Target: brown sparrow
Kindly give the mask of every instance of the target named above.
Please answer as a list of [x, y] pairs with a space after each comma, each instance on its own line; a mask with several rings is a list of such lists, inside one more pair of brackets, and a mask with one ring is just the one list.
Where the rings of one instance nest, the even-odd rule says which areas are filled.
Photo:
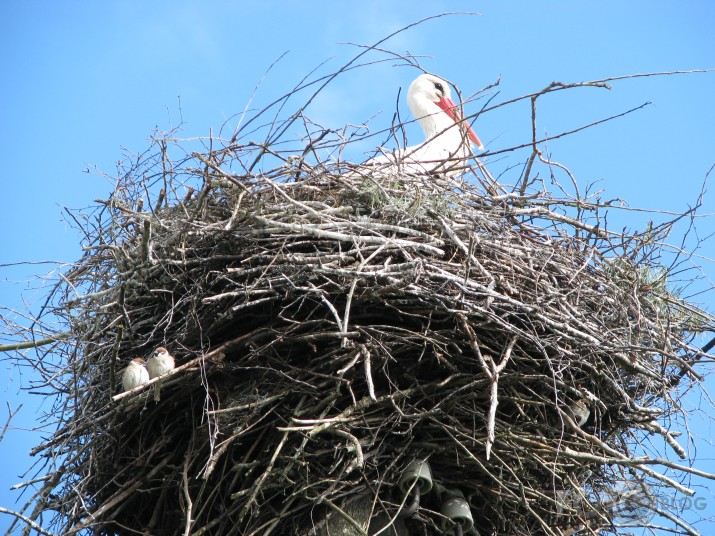
[[124, 371], [122, 377], [122, 381], [124, 392], [129, 391], [137, 387], [146, 383], [150, 380], [149, 373], [146, 368], [144, 359], [140, 358], [133, 358]]
[[581, 427], [588, 421], [590, 415], [590, 411], [587, 399], [582, 398], [570, 404], [570, 409], [573, 415], [575, 421], [578, 426]]
[[[174, 369], [175, 365], [174, 359], [168, 352], [166, 348], [162, 347], [158, 347], [147, 361], [147, 365], [148, 373], [151, 379], [161, 376]], [[160, 391], [161, 383], [159, 380], [154, 387], [154, 401], [160, 401]]]

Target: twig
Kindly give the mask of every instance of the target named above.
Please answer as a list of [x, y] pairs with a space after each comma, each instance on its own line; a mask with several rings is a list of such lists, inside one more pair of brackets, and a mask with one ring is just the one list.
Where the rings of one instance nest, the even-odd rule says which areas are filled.
[[54, 533], [45, 530], [39, 525], [29, 518], [21, 514], [21, 513], [10, 510], [0, 506], [0, 513], [4, 513], [13, 516], [22, 521], [28, 525], [33, 529], [39, 533], [46, 536], [55, 536]]

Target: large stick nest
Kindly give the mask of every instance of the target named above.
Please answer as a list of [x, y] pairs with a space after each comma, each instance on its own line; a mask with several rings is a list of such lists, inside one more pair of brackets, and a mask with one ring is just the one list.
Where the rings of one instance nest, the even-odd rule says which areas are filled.
[[[67, 337], [49, 350], [43, 363], [49, 385], [60, 391], [57, 432], [34, 451], [53, 460], [32, 517], [67, 533], [89, 527], [96, 534], [360, 534], [358, 526], [372, 534], [394, 521], [387, 533], [437, 534], [453, 528], [438, 512], [447, 489], [464, 493], [482, 534], [570, 534], [582, 527], [612, 527], [613, 511], [603, 494], [635, 481], [646, 492], [655, 485], [684, 491], [683, 485], [653, 468], [654, 462], [678, 471], [687, 469], [643, 453], [644, 432], [659, 434], [681, 455], [674, 437], [658, 424], [675, 414], [676, 389], [702, 354], [689, 345], [709, 319], [665, 289], [666, 273], [658, 267], [658, 229], [634, 237], [609, 233], [594, 213], [560, 204], [546, 193], [508, 193], [487, 179], [439, 187], [433, 177], [411, 177], [294, 158], [285, 160], [266, 146], [229, 144], [171, 161], [167, 139], [157, 139], [155, 147], [129, 166], [111, 198], [85, 217], [86, 253], [56, 289], [50, 309], [66, 327]], [[162, 384], [160, 403], [152, 400], [153, 384], [120, 395], [120, 372], [132, 357], [147, 357], [156, 346], [168, 347], [179, 366]], [[411, 516], [399, 515], [412, 498], [396, 485], [411, 460], [428, 459], [436, 486]], [[581, 428], [568, 406], [585, 399], [589, 418]], [[257, 171], [260, 159], [277, 163]]]

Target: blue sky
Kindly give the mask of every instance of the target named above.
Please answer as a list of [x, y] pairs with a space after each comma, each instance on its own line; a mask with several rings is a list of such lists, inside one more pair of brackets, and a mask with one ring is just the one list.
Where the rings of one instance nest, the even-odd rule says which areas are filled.
[[[579, 82], [627, 74], [715, 67], [715, 3], [705, 0], [685, 2], [605, 0], [600, 2], [464, 1], [263, 2], [119, 1], [115, 2], [8, 0], [0, 4], [0, 185], [0, 306], [16, 310], [24, 303], [36, 307], [50, 284], [36, 278], [80, 257], [80, 237], [63, 219], [62, 207], [84, 208], [113, 189], [111, 180], [83, 170], [97, 168], [111, 176], [123, 154], [143, 151], [154, 128], [166, 130], [183, 122], [181, 135], [188, 138], [216, 132], [227, 121], [231, 127], [270, 64], [287, 52], [263, 81], [253, 103], [258, 107], [281, 95], [325, 60], [320, 72], [331, 72], [359, 51], [346, 43], [369, 44], [420, 18], [448, 11], [479, 11], [480, 16], [451, 16], [429, 21], [383, 44], [392, 51], [424, 56], [422, 66], [455, 82], [468, 95], [501, 78], [495, 103], [536, 91], [554, 81]], [[624, 198], [630, 206], [683, 211], [693, 204], [715, 159], [715, 73], [630, 79], [614, 82], [612, 90], [581, 88], [550, 95], [539, 101], [539, 133], [555, 134], [652, 102], [648, 107], [624, 117], [548, 144], [554, 159], [569, 167], [582, 187], [597, 180], [605, 198]], [[370, 120], [371, 129], [389, 126], [399, 88], [405, 89], [418, 71], [386, 62], [341, 75], [307, 110], [308, 117], [331, 129]], [[33, 461], [26, 454], [45, 434], [30, 431], [43, 400], [19, 392], [29, 377], [0, 360], [0, 417], [4, 417], [6, 399], [13, 408], [24, 404], [0, 449], [0, 506], [13, 507], [18, 494], [7, 491]], [[529, 142], [530, 108], [524, 101], [480, 116], [474, 128], [491, 151]], [[705, 470], [715, 471], [711, 418], [701, 413], [694, 425], [699, 462]], [[486, 161], [495, 176], [524, 160], [526, 152]], [[613, 215], [613, 222], [636, 227], [651, 216], [625, 213]], [[704, 280], [697, 289], [711, 284], [715, 276], [712, 260], [701, 258]], [[715, 231], [712, 217], [697, 221], [701, 238]], [[700, 214], [715, 214], [713, 195], [707, 192]], [[697, 296], [698, 302], [715, 312], [715, 298], [712, 293]], [[699, 252], [706, 257], [715, 257], [714, 239], [709, 239]], [[715, 533], [715, 522], [698, 525], [702, 533]], [[709, 495], [710, 514], [715, 514], [715, 499]], [[10, 265], [22, 261], [61, 263]], [[411, 129], [413, 143], [420, 141], [418, 131]], [[9, 520], [0, 514], [0, 530]]]

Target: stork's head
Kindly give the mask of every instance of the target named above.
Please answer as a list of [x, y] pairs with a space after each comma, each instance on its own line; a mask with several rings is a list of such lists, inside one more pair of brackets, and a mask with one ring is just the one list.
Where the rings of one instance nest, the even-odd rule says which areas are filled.
[[480, 150], [484, 148], [482, 143], [467, 122], [463, 120], [458, 106], [452, 101], [449, 83], [435, 75], [427, 74], [422, 74], [412, 82], [408, 90], [407, 99], [409, 107], [412, 113], [421, 123], [427, 137], [432, 137], [451, 125], [455, 123], [462, 125], [471, 141], [475, 143]]

